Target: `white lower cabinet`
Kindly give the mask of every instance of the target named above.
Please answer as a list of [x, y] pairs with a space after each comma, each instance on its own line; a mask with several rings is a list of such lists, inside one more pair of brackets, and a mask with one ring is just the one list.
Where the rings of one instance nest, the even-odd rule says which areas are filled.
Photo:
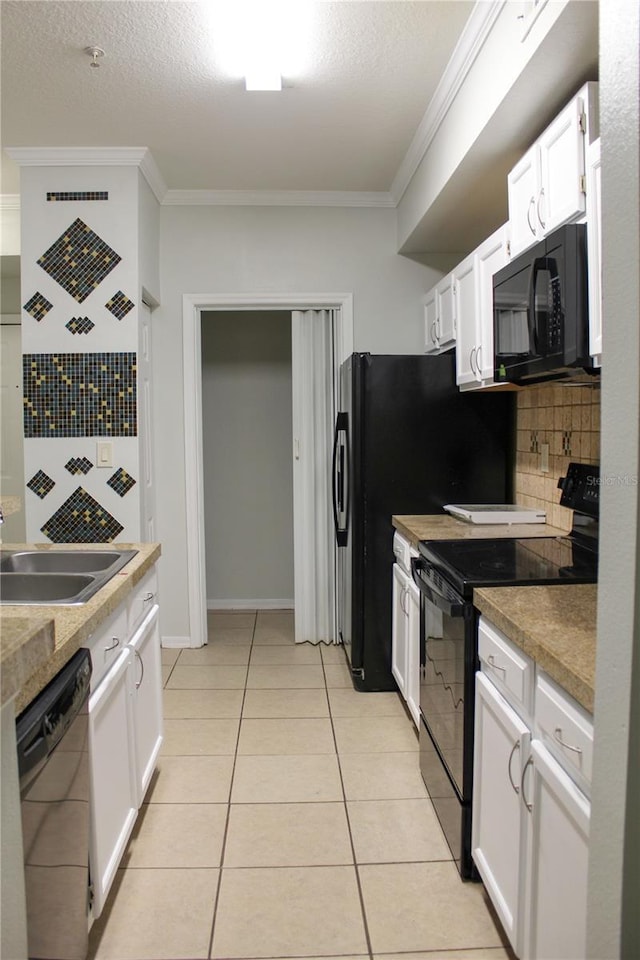
[[161, 659], [160, 643], [158, 621], [159, 607], [155, 605], [128, 644], [133, 654], [133, 703], [136, 769], [136, 782], [138, 805], [142, 803], [154, 770], [163, 739]]
[[519, 954], [521, 949], [522, 911], [521, 865], [525, 849], [525, 828], [524, 811], [519, 797], [522, 774], [529, 752], [531, 731], [486, 676], [479, 672], [476, 676], [476, 697], [474, 771], [474, 800], [472, 828], [472, 853], [474, 861], [514, 950]]
[[[536, 668], [532, 715], [528, 707], [528, 682], [526, 676], [522, 696], [513, 693], [504, 656], [512, 648], [514, 658], [522, 658], [521, 652], [489, 622], [482, 618], [479, 625], [482, 671], [476, 675], [476, 695], [472, 845], [473, 859], [516, 955], [524, 960], [577, 960], [585, 955], [588, 851], [590, 802], [587, 796], [592, 726], [579, 704]], [[485, 669], [502, 657], [492, 680]]]
[[531, 747], [530, 770], [525, 772], [522, 800], [530, 816], [526, 862], [524, 935], [523, 959], [542, 958], [546, 960], [583, 960], [586, 956], [586, 920], [590, 803], [539, 740], [534, 740]]
[[91, 920], [100, 916], [155, 767], [163, 736], [161, 658], [158, 620], [159, 608], [150, 596], [151, 606], [141, 620], [140, 601], [150, 595], [145, 581], [143, 594], [138, 589], [89, 640], [93, 669], [89, 709], [90, 815], [90, 874], [92, 889]]
[[132, 663], [133, 653], [125, 647], [96, 689], [91, 693], [89, 703], [90, 810], [90, 873], [93, 893], [92, 908], [93, 917], [97, 918], [102, 910], [121, 858], [135, 822], [138, 809], [135, 748], [133, 736]]
[[419, 728], [419, 674], [420, 614], [419, 610], [420, 598], [419, 591], [408, 571], [411, 556], [415, 554], [407, 542], [396, 533], [394, 540], [394, 550], [399, 562], [393, 563], [392, 612], [392, 673], [417, 728]]

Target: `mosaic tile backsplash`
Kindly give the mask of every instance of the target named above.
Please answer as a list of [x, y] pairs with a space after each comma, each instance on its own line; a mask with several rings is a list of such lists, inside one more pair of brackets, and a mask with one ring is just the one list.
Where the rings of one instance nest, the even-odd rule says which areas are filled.
[[78, 217], [70, 226], [38, 260], [38, 264], [62, 287], [78, 302], [82, 303], [120, 262], [121, 257], [82, 220]]
[[[571, 530], [573, 512], [559, 505], [561, 491], [557, 487], [558, 479], [564, 476], [569, 462], [600, 464], [600, 393], [599, 384], [592, 387], [546, 386], [524, 388], [517, 393], [516, 501], [523, 505], [536, 507], [546, 510], [547, 522], [565, 531]], [[542, 444], [549, 444], [549, 471], [543, 473], [541, 469]]]
[[121, 353], [23, 354], [24, 414], [24, 437], [137, 436], [136, 356], [134, 352]]

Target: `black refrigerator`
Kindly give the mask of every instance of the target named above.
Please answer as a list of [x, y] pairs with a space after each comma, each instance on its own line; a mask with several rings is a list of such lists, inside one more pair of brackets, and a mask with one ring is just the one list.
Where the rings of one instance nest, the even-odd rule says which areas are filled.
[[339, 635], [344, 647], [356, 691], [385, 691], [397, 689], [391, 671], [392, 609], [393, 515], [440, 514], [446, 503], [512, 503], [512, 467], [515, 443], [515, 396], [509, 392], [459, 392], [455, 382], [455, 355], [452, 351], [435, 356], [353, 354], [341, 365], [339, 406], [333, 444], [333, 509], [337, 548], [337, 614]]

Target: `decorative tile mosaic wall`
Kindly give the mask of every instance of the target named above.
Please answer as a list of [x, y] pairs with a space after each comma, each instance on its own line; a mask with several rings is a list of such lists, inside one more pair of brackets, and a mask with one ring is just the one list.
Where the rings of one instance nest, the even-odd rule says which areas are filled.
[[76, 318], [73, 318], [65, 324], [66, 329], [73, 334], [88, 334], [96, 326], [89, 317], [80, 317]]
[[27, 354], [23, 355], [24, 437], [137, 436], [136, 353]]
[[46, 193], [46, 197], [47, 201], [105, 201], [109, 199], [108, 191], [54, 191]]
[[[552, 386], [529, 387], [519, 391], [517, 397], [516, 501], [521, 504], [545, 509], [548, 523], [567, 531], [571, 529], [573, 512], [559, 505], [561, 491], [557, 488], [558, 478], [565, 476], [567, 464], [572, 461], [598, 465], [600, 458], [600, 388], [595, 384], [591, 387]], [[542, 444], [549, 445], [549, 471], [543, 473], [541, 469]]]
[[42, 533], [55, 543], [75, 542], [82, 543], [101, 543], [112, 542], [124, 530], [123, 526], [82, 487], [78, 487], [41, 528]]
[[39, 470], [27, 483], [27, 487], [41, 499], [45, 498], [55, 486], [55, 481], [50, 478], [43, 470]]
[[124, 318], [129, 311], [133, 309], [134, 305], [132, 301], [121, 291], [117, 291], [109, 301], [105, 305], [110, 312], [120, 320]]
[[23, 309], [39, 323], [54, 306], [40, 293], [36, 292], [24, 305]]
[[38, 264], [79, 303], [83, 302], [114, 268], [120, 263], [121, 257], [85, 223], [78, 217], [70, 226], [38, 260]]
[[[104, 176], [105, 189], [94, 190], [86, 173], [61, 185], [79, 188], [58, 190], [59, 180], [48, 182], [51, 171], [38, 173], [38, 200], [47, 199], [46, 209], [23, 225], [38, 252], [22, 270], [25, 329], [23, 364], [23, 419], [27, 464], [27, 528], [31, 538], [63, 542], [110, 542], [123, 534], [133, 540], [139, 534], [137, 424], [136, 303], [131, 295], [138, 289], [136, 205], [110, 209], [110, 199], [120, 203], [129, 187], [120, 176]], [[95, 469], [95, 438], [113, 438], [114, 467], [109, 471]], [[60, 444], [38, 442], [60, 438]], [[72, 484], [82, 484], [68, 497]]]
[[86, 457], [77, 458], [71, 458], [65, 465], [66, 470], [73, 475], [81, 473], [86, 475], [91, 470], [93, 466], [92, 462]]
[[119, 468], [107, 481], [107, 485], [111, 487], [120, 497], [124, 497], [132, 488], [136, 482], [123, 468]]

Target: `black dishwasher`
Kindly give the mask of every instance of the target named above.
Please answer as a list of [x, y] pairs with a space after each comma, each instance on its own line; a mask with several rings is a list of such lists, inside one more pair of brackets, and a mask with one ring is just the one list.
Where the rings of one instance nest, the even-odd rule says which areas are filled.
[[88, 947], [88, 867], [89, 821], [88, 708], [91, 667], [90, 652], [81, 648], [16, 720], [24, 857], [27, 922], [28, 956], [32, 960], [84, 960]]

